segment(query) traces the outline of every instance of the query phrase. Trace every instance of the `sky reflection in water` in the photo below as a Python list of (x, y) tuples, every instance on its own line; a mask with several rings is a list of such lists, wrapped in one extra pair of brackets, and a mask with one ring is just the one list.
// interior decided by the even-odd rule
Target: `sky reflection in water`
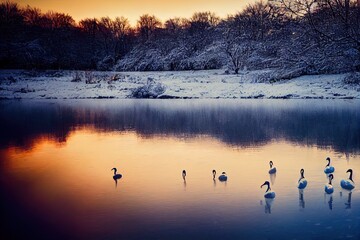
[[(325, 102), (315, 105), (305, 101), (290, 101), (285, 104), (281, 101), (247, 102), (231, 101), (169, 102), (127, 101), (115, 104), (100, 101), (90, 104), (64, 102), (52, 104), (45, 102), (31, 104), (6, 102), (0, 104), (0, 117), (3, 121), (0, 156), (0, 183), (2, 222), (6, 222), (1, 231), (2, 235), (9, 234), (16, 237), (75, 238), (139, 239), (158, 238), (174, 239), (195, 238), (246, 238), (257, 239), (280, 238), (322, 238), (326, 236), (358, 239), (360, 235), (360, 198), (358, 174), (360, 170), (359, 143), (359, 115), (358, 102)], [(323, 171), (327, 156), (331, 157), (335, 171), (333, 184), (336, 191), (331, 195), (324, 194), (324, 185), (328, 181)], [(353, 168), (356, 187), (351, 193), (341, 189), (339, 183), (341, 179), (348, 177), (347, 168)], [(272, 201), (263, 198), (265, 190), (259, 187), (266, 180), (270, 180), (277, 197)], [(302, 167), (309, 185), (301, 192), (296, 188)], [(220, 182), (212, 177), (213, 168), (219, 174), (224, 170), (228, 175), (228, 182)], [(116, 167), (123, 176), (116, 185), (112, 177), (112, 167)], [(268, 173), (270, 159), (279, 171), (271, 178)], [(187, 170), (186, 183), (182, 179), (182, 169)], [(337, 140), (347, 137), (346, 144)], [(31, 123), (35, 126), (30, 129), (25, 126)], [(10, 126), (15, 134), (11, 135)]]

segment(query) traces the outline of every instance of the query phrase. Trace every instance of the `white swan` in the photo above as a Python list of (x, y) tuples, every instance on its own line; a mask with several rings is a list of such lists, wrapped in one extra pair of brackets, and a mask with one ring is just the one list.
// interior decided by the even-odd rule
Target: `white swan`
[(218, 179), (221, 181), (227, 181), (227, 177), (228, 178), (225, 172), (222, 172), (222, 173), (219, 177)]
[(299, 180), (298, 181), (298, 188), (300, 189), (304, 189), (307, 185), (307, 181), (304, 177), (304, 169), (301, 169), (300, 172), (301, 176)]
[(273, 162), (271, 161), (269, 162), (270, 166), (269, 174), (273, 174), (276, 173), (277, 169), (276, 171), (276, 167), (273, 167)]
[(328, 194), (332, 194), (334, 191), (334, 189), (332, 185), (333, 175), (334, 174), (330, 174), (329, 177), (329, 183), (325, 185), (325, 192)]
[(333, 173), (335, 170), (335, 168), (334, 167), (330, 165), (330, 161), (331, 161), (329, 157), (328, 157), (325, 159), (329, 162), (328, 163), (325, 168), (324, 171), (324, 173), (329, 174), (329, 173)]
[(350, 172), (349, 180), (341, 180), (340, 184), (342, 188), (349, 190), (350, 190), (354, 189), (355, 185), (353, 180), (352, 177), (353, 171), (352, 169), (348, 169), (347, 172), (347, 173)]
[(117, 174), (117, 169), (116, 168), (112, 168), (111, 171), (114, 171), (113, 179), (116, 180), (122, 178), (122, 174)]
[(267, 185), (267, 189), (264, 195), (265, 198), (275, 198), (275, 192), (271, 191), (270, 184), (268, 181), (264, 181), (266, 182), (262, 185), (261, 184), (261, 188), (265, 185)]

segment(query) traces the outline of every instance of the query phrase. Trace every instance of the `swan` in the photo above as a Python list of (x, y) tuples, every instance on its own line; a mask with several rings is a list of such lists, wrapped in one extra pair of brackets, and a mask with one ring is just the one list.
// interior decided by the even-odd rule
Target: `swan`
[(271, 161), (269, 162), (270, 166), (269, 174), (273, 174), (276, 173), (276, 167), (273, 167), (273, 162)]
[(216, 170), (212, 170), (213, 178), (214, 180), (216, 176)]
[(182, 176), (185, 181), (186, 174), (186, 171), (184, 169), (182, 172)]
[(333, 166), (330, 166), (330, 158), (328, 157), (325, 159), (329, 162), (328, 163), (325, 168), (324, 171), (324, 173), (329, 174), (329, 173), (333, 173), (335, 169)]
[(307, 181), (304, 177), (304, 169), (301, 169), (300, 172), (301, 176), (299, 180), (298, 181), (298, 188), (300, 189), (304, 189), (307, 185)]
[(117, 174), (117, 169), (116, 168), (112, 168), (111, 171), (114, 171), (113, 179), (116, 180), (122, 178), (122, 174)]
[(268, 190), (271, 190), (269, 181), (265, 181), (265, 182), (262, 186), (261, 184), (261, 188), (265, 185), (267, 185), (267, 189), (264, 195), (265, 198), (275, 198), (275, 192), (271, 191)]
[(222, 172), (222, 173), (219, 177), (218, 179), (221, 181), (227, 181), (227, 177), (225, 172)]
[(325, 185), (325, 192), (328, 194), (332, 194), (334, 191), (334, 189), (331, 182), (332, 182), (333, 178), (333, 174), (330, 174), (329, 177), (329, 183)]
[(348, 180), (341, 180), (340, 184), (342, 188), (349, 190), (352, 190), (355, 186), (354, 182), (352, 178), (353, 171), (352, 169), (348, 169), (347, 172), (348, 173), (349, 171), (350, 175)]

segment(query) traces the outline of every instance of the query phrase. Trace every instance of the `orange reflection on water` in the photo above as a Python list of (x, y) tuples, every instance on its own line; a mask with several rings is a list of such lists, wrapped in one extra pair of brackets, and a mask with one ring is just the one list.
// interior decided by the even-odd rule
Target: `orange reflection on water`
[[(192, 212), (201, 211), (208, 206), (212, 207), (206, 210), (219, 214), (219, 208), (222, 214), (231, 213), (235, 206), (240, 216), (252, 211), (262, 198), (265, 189), (260, 189), (260, 185), (266, 180), (270, 180), (268, 163), (271, 159), (278, 170), (272, 189), (276, 192), (278, 206), (292, 199), (297, 201), (298, 193), (296, 186), (300, 169), (305, 168), (305, 176), (309, 182), (308, 191), (323, 193), (323, 184), (327, 181), (323, 171), (327, 156), (333, 157), (337, 175), (336, 182), (347, 177), (346, 170), (351, 167), (356, 172), (360, 171), (359, 156), (354, 156), (346, 161), (343, 155), (337, 155), (330, 149), (319, 149), (314, 146), (303, 146), (293, 145), (285, 141), (275, 142), (262, 146), (242, 148), (226, 145), (208, 136), (181, 139), (175, 137), (155, 136), (151, 138), (143, 138), (132, 132), (124, 132), (100, 133), (90, 128), (76, 130), (68, 138), (66, 143), (59, 145), (45, 138), (38, 139), (32, 149), (24, 151), (14, 148), (9, 148), (1, 153), (3, 159), (4, 169), (2, 179), (11, 187), (22, 188), (23, 203), (37, 211), (45, 212), (44, 217), (49, 216), (49, 221), (61, 222), (65, 228), (70, 228), (80, 236), (84, 232), (99, 232), (115, 223), (124, 223), (139, 216), (145, 221), (161, 221), (162, 213), (177, 215)], [(218, 176), (224, 170), (228, 175), (228, 183), (223, 183), (212, 179), (212, 169), (217, 169)], [(123, 175), (116, 186), (112, 178), (112, 167), (117, 168)], [(182, 180), (181, 173), (184, 168), (187, 172), (186, 183)], [(158, 219), (150, 218), (157, 213)]]

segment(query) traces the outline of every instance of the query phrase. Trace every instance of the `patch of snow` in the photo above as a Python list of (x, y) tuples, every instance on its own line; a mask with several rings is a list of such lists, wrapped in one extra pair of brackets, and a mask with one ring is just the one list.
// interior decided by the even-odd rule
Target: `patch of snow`
[[(134, 97), (133, 93), (138, 89), (146, 88), (150, 91), (153, 98), (199, 98), (203, 99), (216, 98), (297, 98), (341, 99), (354, 98), (360, 99), (360, 86), (356, 84), (349, 84), (344, 81), (346, 74), (319, 75), (307, 75), (299, 77), (290, 75), (289, 79), (279, 78), (275, 76), (283, 76), (283, 73), (268, 69), (255, 71), (243, 71), (236, 75), (224, 73), (224, 70), (181, 71), (147, 72), (116, 72), (112, 71), (102, 72), (66, 71), (39, 71), (33, 72), (18, 70), (0, 70), (0, 99), (12, 99), (16, 98), (29, 99), (71, 99), (94, 98), (116, 98), (121, 99)], [(74, 76), (78, 78), (75, 82)]]

